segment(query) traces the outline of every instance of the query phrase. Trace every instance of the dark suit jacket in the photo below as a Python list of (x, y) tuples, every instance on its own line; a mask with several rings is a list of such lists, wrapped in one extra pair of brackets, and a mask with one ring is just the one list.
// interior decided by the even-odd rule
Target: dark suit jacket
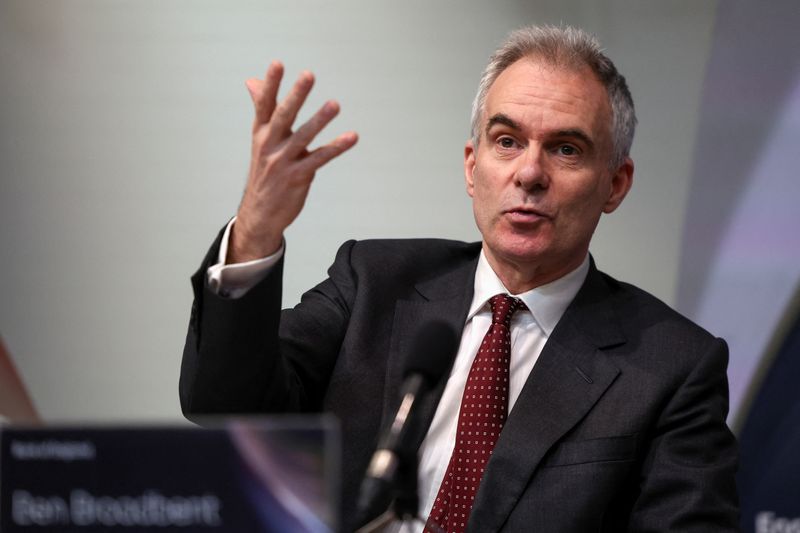
[[(726, 345), (646, 293), (598, 272), (592, 263), (587, 279), (550, 337), (511, 412), (485, 472), (469, 522), (469, 531), (583, 532), (588, 531), (736, 531), (738, 514), (734, 478), (737, 460), (734, 439), (724, 422), (727, 412)], [(417, 328), (430, 319), (445, 320), (460, 335), (472, 297), (474, 276), (480, 245), (440, 240), (378, 240), (344, 243), (329, 271), (329, 278), (305, 294), (295, 309), (280, 311), (282, 263), (241, 299), (226, 299), (210, 293), (205, 284), (207, 266), (218, 250), (217, 242), (193, 280), (195, 297), (182, 365), (180, 391), (182, 406), (188, 416), (213, 413), (332, 412), (341, 419), (343, 438), (343, 518), (350, 529), (356, 495), (379, 432), (395, 410), (404, 357)], [(424, 407), (428, 424), (442, 390), (442, 384)]]

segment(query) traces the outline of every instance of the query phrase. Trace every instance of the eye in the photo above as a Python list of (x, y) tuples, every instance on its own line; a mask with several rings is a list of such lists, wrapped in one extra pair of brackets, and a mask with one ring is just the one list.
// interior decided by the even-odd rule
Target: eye
[(578, 149), (571, 145), (560, 145), (558, 148), (558, 154), (566, 156), (573, 156), (578, 154)]
[(498, 138), (497, 143), (501, 148), (508, 149), (514, 148), (517, 144), (513, 138), (506, 136)]

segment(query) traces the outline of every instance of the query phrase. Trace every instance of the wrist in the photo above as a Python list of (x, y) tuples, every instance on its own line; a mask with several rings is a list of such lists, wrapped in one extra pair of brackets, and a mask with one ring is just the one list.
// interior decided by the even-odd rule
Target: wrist
[(246, 223), (237, 217), (232, 226), (225, 264), (231, 264), (240, 263), (265, 258), (279, 251), (283, 240), (282, 232), (276, 234), (267, 230), (258, 231), (254, 232)]

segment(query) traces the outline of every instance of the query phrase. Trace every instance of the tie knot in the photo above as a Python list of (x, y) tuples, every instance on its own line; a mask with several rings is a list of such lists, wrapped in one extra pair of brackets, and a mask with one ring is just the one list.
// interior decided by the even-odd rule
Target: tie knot
[(510, 327), (510, 323), (513, 313), (518, 309), (525, 305), (518, 299), (505, 294), (498, 294), (489, 299), (489, 303), (492, 313), (492, 324), (503, 324), (507, 327)]

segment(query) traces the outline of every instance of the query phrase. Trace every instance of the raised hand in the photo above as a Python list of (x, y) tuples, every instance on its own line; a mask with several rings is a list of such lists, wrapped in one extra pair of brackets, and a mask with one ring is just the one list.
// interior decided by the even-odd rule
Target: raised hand
[(235, 263), (264, 257), (279, 250), (284, 230), (296, 219), (302, 209), (316, 170), (354, 145), (358, 138), (356, 132), (345, 132), (329, 143), (309, 151), (308, 147), (317, 135), (340, 111), (337, 101), (329, 100), (306, 122), (293, 131), (293, 124), (314, 83), (313, 74), (307, 71), (301, 73), (288, 95), (278, 105), (277, 96), (284, 69), (280, 62), (275, 61), (268, 68), (265, 79), (248, 79), (246, 84), (255, 108), (255, 116), (252, 132), (252, 154), (247, 185), (231, 235), (226, 263)]

